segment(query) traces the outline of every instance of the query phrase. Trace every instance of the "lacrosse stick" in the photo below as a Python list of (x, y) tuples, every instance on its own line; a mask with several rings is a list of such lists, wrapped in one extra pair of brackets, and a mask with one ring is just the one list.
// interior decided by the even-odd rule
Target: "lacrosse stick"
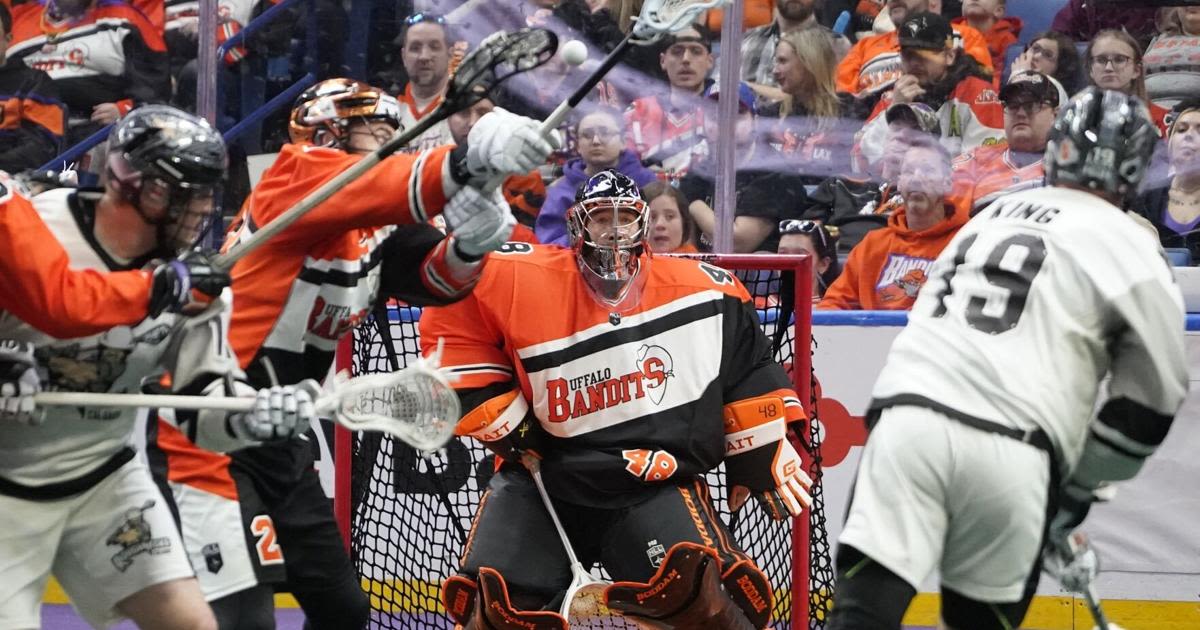
[(568, 627), (585, 627), (602, 619), (614, 617), (618, 614), (609, 610), (605, 604), (605, 591), (611, 583), (596, 579), (582, 566), (577, 556), (545, 488), (540, 470), (540, 462), (535, 457), (525, 456), (522, 461), (531, 472), (536, 488), (561, 540), (571, 566), (572, 580), (567, 590), (559, 612), (568, 622)]
[(396, 134), (377, 150), (367, 155), (308, 195), (274, 220), (261, 227), (248, 238), (214, 259), (213, 266), (226, 271), (237, 262), (326, 200), (333, 194), (412, 141), (434, 125), (486, 98), (495, 88), (513, 76), (540, 66), (552, 58), (557, 48), (557, 37), (546, 29), (522, 29), (512, 33), (498, 32), (483, 41), (476, 50), (466, 56), (456, 70), (442, 103), (432, 112), (408, 129), (397, 130)]
[(1059, 581), (1066, 590), (1082, 595), (1092, 617), (1100, 630), (1121, 630), (1119, 626), (1108, 622), (1093, 582), (1099, 571), (1099, 562), (1097, 554), (1090, 546), (1085, 535), (1081, 532), (1069, 533), (1061, 540), (1051, 539), (1048, 544), (1046, 570)]
[[(443, 447), (452, 436), (461, 412), (458, 396), (451, 387), (446, 372), (438, 368), (440, 356), (440, 344), (438, 353), (427, 359), (423, 358), (403, 370), (348, 378), (344, 373), (337, 375), (329, 391), (314, 402), (318, 413), (330, 414), (337, 423), (353, 431), (377, 431), (391, 435), (426, 453), (432, 453)], [(73, 392), (45, 392), (34, 395), (38, 406), (82, 406), (136, 408), (164, 408), (242, 412), (253, 411), (256, 402), (255, 398)]]

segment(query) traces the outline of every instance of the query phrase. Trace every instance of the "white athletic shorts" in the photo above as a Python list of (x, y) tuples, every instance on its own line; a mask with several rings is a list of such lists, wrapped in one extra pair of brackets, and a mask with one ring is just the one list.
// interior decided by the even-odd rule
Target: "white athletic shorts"
[(1039, 570), (1050, 473), (1049, 453), (1009, 437), (973, 428), (925, 407), (901, 406), (885, 409), (870, 434), (857, 473), (849, 512), (839, 542), (856, 548), (917, 588), (936, 568), (940, 573), (942, 586), (977, 601), (996, 603), (1020, 601), (1032, 571)]
[(68, 498), (49, 501), (29, 501), (0, 494), (0, 629), (41, 628), (40, 604), (51, 573), (62, 585), (76, 610), (91, 626), (104, 629), (122, 617), (115, 609), (117, 603), (153, 585), (194, 576), (169, 509), (141, 458), (132, 459), (89, 490)]

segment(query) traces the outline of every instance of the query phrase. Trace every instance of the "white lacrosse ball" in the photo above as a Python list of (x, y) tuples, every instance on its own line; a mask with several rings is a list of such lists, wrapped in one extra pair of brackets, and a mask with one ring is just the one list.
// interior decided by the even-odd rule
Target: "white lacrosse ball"
[(564, 61), (571, 66), (578, 66), (586, 61), (588, 52), (586, 46), (582, 41), (576, 40), (571, 40), (563, 45), (561, 49), (561, 54)]

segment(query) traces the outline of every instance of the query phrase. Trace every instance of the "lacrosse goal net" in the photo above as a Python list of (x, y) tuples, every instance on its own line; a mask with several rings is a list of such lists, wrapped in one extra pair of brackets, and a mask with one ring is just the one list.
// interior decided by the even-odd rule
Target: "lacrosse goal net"
[[(338, 427), (335, 449), (335, 509), (353, 561), (373, 605), (371, 628), (453, 629), (440, 601), (440, 581), (455, 571), (476, 508), (493, 470), (493, 457), (471, 438), (453, 439), (444, 451), (430, 459), (421, 458), (413, 448), (382, 434), (352, 434)], [(812, 509), (797, 519), (774, 522), (756, 502), (750, 501), (735, 518), (729, 513), (723, 467), (707, 474), (716, 507), (742, 547), (770, 579), (775, 595), (771, 628), (822, 629), (831, 604), (833, 574), (822, 496), (819, 419), (806, 426), (796, 424), (793, 438), (814, 481)], [(691, 255), (736, 273), (753, 297), (764, 331), (773, 344), (776, 359), (787, 369), (811, 415), (815, 414), (814, 385), (811, 368), (811, 263), (806, 257), (777, 255)], [(338, 367), (351, 369), (353, 375), (400, 369), (419, 356), (418, 326), (420, 309), (391, 304), (376, 309), (371, 319), (354, 330), (352, 342), (343, 342)], [(594, 626), (600, 628), (631, 628), (617, 619)]]

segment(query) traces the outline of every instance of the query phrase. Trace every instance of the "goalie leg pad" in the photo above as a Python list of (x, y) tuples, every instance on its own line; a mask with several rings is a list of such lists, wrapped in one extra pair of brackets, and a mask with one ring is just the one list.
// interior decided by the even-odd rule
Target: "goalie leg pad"
[(484, 567), (479, 569), (478, 594), (472, 616), (463, 625), (465, 630), (568, 630), (567, 620), (557, 613), (549, 611), (526, 611), (515, 609), (511, 603), (506, 585), (501, 575), (493, 569)]
[(738, 605), (755, 628), (764, 628), (769, 623), (773, 604), (773, 595), (768, 579), (751, 561), (743, 559), (725, 568), (722, 578), (722, 582), (729, 597)]
[(441, 598), (448, 615), (458, 624), (466, 626), (475, 613), (478, 590), (476, 583), (472, 580), (464, 576), (456, 575), (445, 580), (442, 585)]
[(682, 542), (673, 546), (668, 552), (656, 574), (646, 583), (616, 582), (605, 591), (606, 606), (635, 620), (644, 627), (662, 630), (690, 628), (719, 628), (733, 630), (750, 630), (754, 628), (741, 609), (722, 589), (719, 571), (719, 561), (714, 550), (694, 543)]

